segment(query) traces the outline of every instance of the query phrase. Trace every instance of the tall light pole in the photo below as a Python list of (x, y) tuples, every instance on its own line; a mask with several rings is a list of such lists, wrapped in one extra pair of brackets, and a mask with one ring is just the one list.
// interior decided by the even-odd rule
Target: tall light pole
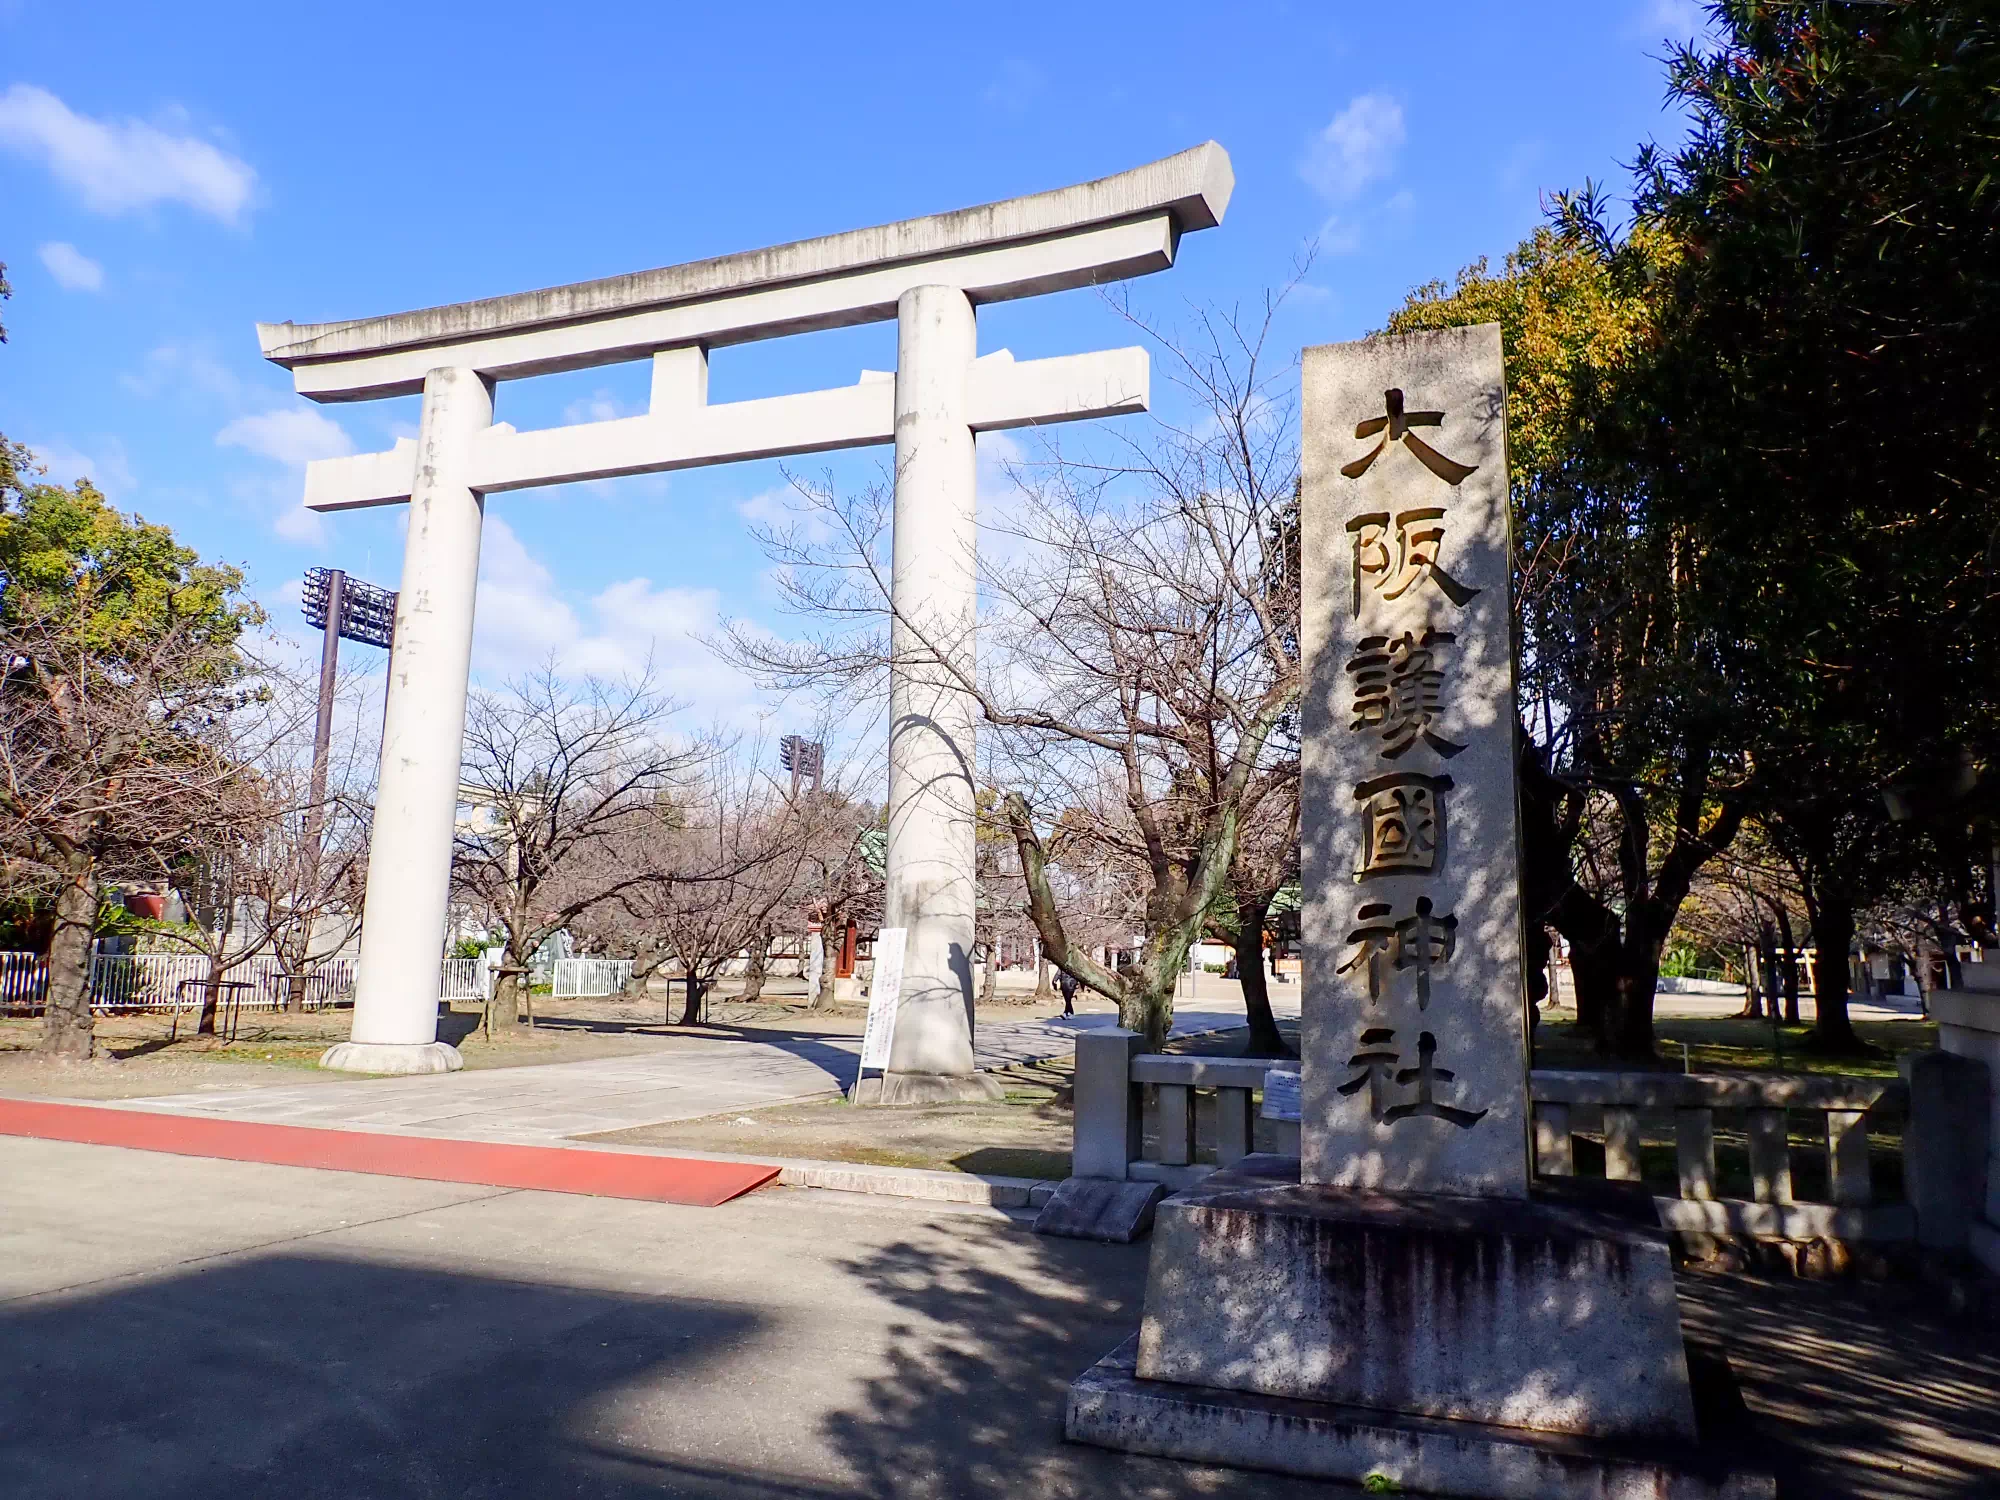
[(351, 578), (339, 569), (311, 568), (305, 575), (302, 606), (307, 621), (322, 630), (323, 638), (311, 783), (311, 817), (309, 848), (316, 868), (323, 827), (334, 693), (337, 678), (338, 642), (341, 637), (387, 649), (393, 645), (397, 593)]
[(796, 802), (802, 780), (810, 780), (812, 790), (816, 795), (821, 789), (824, 747), (823, 742), (809, 741), (798, 735), (787, 735), (779, 741), (780, 766), (791, 774), (791, 798)]

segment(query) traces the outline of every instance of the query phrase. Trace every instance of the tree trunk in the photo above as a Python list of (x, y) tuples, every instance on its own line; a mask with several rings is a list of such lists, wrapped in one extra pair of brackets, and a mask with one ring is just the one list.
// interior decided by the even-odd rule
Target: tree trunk
[(1598, 1039), (1601, 1048), (1606, 1045), (1606, 1026), (1617, 997), (1622, 929), (1618, 916), (1572, 881), (1550, 911), (1547, 920), (1569, 944), (1571, 973), (1579, 1028)]
[(685, 979), (686, 992), (682, 1014), (677, 1024), (683, 1026), (691, 1026), (699, 1023), (700, 1017), (701, 999), (707, 988), (707, 982), (698, 976), (693, 968), (688, 968)]
[(1864, 1055), (1870, 1050), (1853, 1031), (1848, 1011), (1848, 950), (1853, 938), (1854, 924), (1852, 909), (1844, 898), (1821, 896), (1812, 931), (1815, 945), (1815, 1001), (1816, 1017), (1808, 1043), (1817, 1052), (1836, 1055)]
[(1263, 960), (1262, 937), (1269, 901), (1252, 903), (1239, 900), (1239, 919), (1233, 942), (1237, 973), (1242, 991), (1249, 1031), (1244, 1055), (1256, 1057), (1289, 1057), (1294, 1055), (1279, 1031), (1271, 1008)]
[(221, 984), (225, 971), (220, 951), (210, 957), (197, 1031), (198, 1036), (216, 1036), (220, 997), (222, 993)]
[(492, 1029), (497, 1034), (511, 1038), (521, 1013), (521, 994), (527, 983), (528, 977), (524, 962), (515, 957), (512, 946), (509, 945), (498, 981), (495, 985), (491, 1007)]
[(662, 949), (655, 948), (650, 955), (643, 949), (634, 957), (632, 968), (620, 992), (620, 999), (643, 1000), (649, 996), (651, 979), (665, 962), (668, 954)]
[(1145, 1037), (1145, 1051), (1156, 1052), (1160, 1050), (1171, 1030), (1176, 986), (1179, 975), (1179, 968), (1157, 975), (1151, 964), (1143, 964), (1129, 974), (1125, 992), (1119, 999), (1119, 1024), (1121, 1028), (1137, 1032)]
[(1667, 932), (1648, 902), (1627, 913), (1624, 941), (1619, 945), (1617, 977), (1601, 1034), (1601, 1049), (1620, 1062), (1649, 1062), (1655, 1060), (1654, 1006), (1661, 955)]
[(1784, 1024), (1795, 1026), (1801, 1024), (1797, 948), (1786, 910), (1781, 905), (1778, 911), (1779, 938), (1782, 944), (1781, 964), (1783, 969), (1780, 976), (1784, 1005)]
[(1739, 1014), (1740, 1018), (1760, 1020), (1764, 1017), (1763, 995), (1769, 981), (1768, 972), (1760, 967), (1758, 943), (1747, 940), (1743, 945), (1743, 954), (1746, 992), (1744, 1009)]
[(995, 945), (990, 939), (984, 946), (983, 974), (980, 994), (976, 1003), (979, 1009), (990, 1009), (996, 989), (997, 973), (997, 955)]
[(90, 1008), (90, 964), (97, 908), (97, 892), (93, 857), (85, 851), (75, 850), (61, 864), (64, 878), (55, 902), (55, 924), (49, 955), (43, 1033), (38, 1050), (47, 1056), (88, 1061), (94, 1054), (93, 1018)]
[(760, 1000), (768, 966), (768, 957), (771, 934), (766, 931), (759, 931), (753, 938), (748, 948), (745, 982), (742, 998), (746, 1001), (753, 1002)]
[(818, 992), (810, 1008), (817, 1010), (832, 1007), (837, 997), (837, 967), (833, 952), (829, 950), (825, 953)]
[(1034, 996), (1037, 1001), (1051, 999), (1055, 993), (1052, 981), (1052, 972), (1045, 950), (1038, 943), (1037, 948), (1037, 980)]
[(1555, 913), (1555, 926), (1570, 945), (1570, 968), (1579, 1028), (1597, 1039), (1601, 1048), (1606, 1046), (1607, 1024), (1617, 999), (1621, 933), (1618, 918), (1579, 890), (1580, 900), (1567, 901)]

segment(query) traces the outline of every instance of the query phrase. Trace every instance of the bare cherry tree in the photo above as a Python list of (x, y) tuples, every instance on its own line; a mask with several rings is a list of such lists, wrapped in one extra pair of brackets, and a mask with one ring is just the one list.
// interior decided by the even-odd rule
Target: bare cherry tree
[[(1277, 295), (1254, 316), (1205, 313), (1191, 344), (1164, 337), (1126, 309), (1161, 351), (1185, 413), (1126, 437), (1116, 426), (1081, 457), (1050, 445), (1037, 460), (1012, 466), (1014, 492), (983, 522), (980, 549), (982, 668), (974, 673), (967, 641), (912, 601), (891, 598), (886, 565), (890, 498), (885, 487), (846, 497), (827, 484), (797, 483), (811, 524), (762, 534), (794, 609), (821, 622), (814, 638), (780, 645), (745, 630), (732, 635), (731, 655), (772, 685), (858, 689), (895, 665), (924, 680), (946, 680), (975, 699), (1012, 783), (1002, 807), (1017, 848), (1030, 914), (1049, 958), (1119, 1005), (1121, 1020), (1158, 1046), (1170, 1028), (1174, 992), (1190, 946), (1225, 893), (1247, 803), (1258, 780), (1286, 756), (1274, 737), (1298, 700), (1297, 452), (1292, 365), (1265, 359)], [(1143, 944), (1135, 964), (1115, 972), (1074, 942), (1049, 847), (1062, 818), (1115, 786), (1119, 828), (1144, 879)]]
[(654, 820), (615, 840), (611, 857), (643, 878), (627, 881), (614, 900), (601, 904), (590, 919), (624, 950), (636, 952), (634, 972), (654, 973), (670, 959), (690, 981), (681, 1023), (692, 1024), (699, 1014), (699, 996), (737, 956), (754, 948), (769, 932), (776, 914), (791, 901), (804, 859), (808, 832), (802, 811), (758, 771), (759, 750), (753, 745), (745, 754), (713, 756), (677, 797), (672, 820)]
[(818, 989), (806, 997), (809, 1010), (832, 1004), (836, 990), (836, 968), (830, 949), (851, 918), (862, 927), (878, 924), (882, 916), (884, 838), (879, 808), (832, 787), (808, 800), (801, 831), (802, 862), (794, 880), (787, 909), (795, 927), (818, 923), (828, 947)]
[(203, 956), (209, 960), (197, 1033), (214, 1033), (221, 984), (233, 970), (270, 953), (282, 960), (286, 982), (275, 998), (283, 1010), (299, 1009), (317, 969), (339, 953), (359, 929), (368, 829), (368, 759), (359, 734), (349, 734), (333, 759), (329, 784), (316, 790), (312, 768), (315, 683), (303, 673), (268, 665), (261, 670), (256, 700), (215, 727), (225, 757), (250, 771), (213, 794), (207, 820), (171, 840), (157, 840), (127, 862), (127, 872), (169, 885), (181, 894), (190, 919), (182, 924), (148, 924), (152, 940)]
[(627, 680), (565, 679), (549, 663), (497, 693), (475, 692), (469, 701), (461, 777), (467, 816), (456, 845), (452, 878), (462, 894), (491, 913), (503, 937), (504, 959), (489, 1011), (488, 1024), (511, 1037), (534, 953), (544, 942), (588, 911), (654, 879), (655, 872), (621, 854), (655, 828), (672, 829), (679, 821), (678, 799), (715, 750), (707, 742), (670, 739), (668, 725), (680, 706), (657, 690), (649, 671)]
[(102, 881), (153, 858), (158, 849), (182, 847), (200, 831), (234, 826), (258, 758), (245, 754), (241, 718), (255, 715), (263, 687), (258, 669), (239, 649), (238, 634), (255, 613), (168, 615), (155, 628), (110, 639), (88, 621), (56, 620), (25, 611), (7, 624), (0, 657), (0, 847), (25, 852), (48, 870), (57, 895), (41, 1051), (52, 1056), (86, 1060), (95, 1053), (88, 981)]
[(1277, 1027), (1270, 1001), (1267, 974), (1263, 959), (1263, 938), (1273, 906), (1284, 887), (1299, 880), (1299, 775), (1295, 756), (1255, 781), (1247, 798), (1242, 830), (1229, 875), (1226, 920), (1222, 924), (1230, 934), (1249, 1025), (1248, 1052), (1252, 1055), (1285, 1056), (1292, 1053)]

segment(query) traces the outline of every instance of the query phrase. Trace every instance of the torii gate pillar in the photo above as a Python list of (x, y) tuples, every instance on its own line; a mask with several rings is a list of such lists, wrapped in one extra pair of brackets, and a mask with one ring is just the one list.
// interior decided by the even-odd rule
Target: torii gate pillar
[(1000, 1086), (974, 1064), (972, 963), (976, 901), (975, 705), (967, 687), (976, 669), (976, 458), (968, 395), (976, 342), (974, 309), (964, 292), (948, 285), (911, 288), (899, 298), (895, 417), (892, 658), (885, 925), (908, 929), (904, 975), (889, 1064), (873, 1102), (892, 1104), (1000, 1097)]
[(323, 1054), (321, 1066), (344, 1071), (399, 1074), (455, 1071), (463, 1065), (456, 1047), (437, 1039), (439, 949), (446, 922), (474, 619), (484, 500), (469, 484), (466, 470), (471, 440), (493, 420), (493, 388), (472, 369), (442, 367), (425, 377), (403, 572), (389, 668), (381, 754), (363, 916), (355, 1013), (350, 1039)]

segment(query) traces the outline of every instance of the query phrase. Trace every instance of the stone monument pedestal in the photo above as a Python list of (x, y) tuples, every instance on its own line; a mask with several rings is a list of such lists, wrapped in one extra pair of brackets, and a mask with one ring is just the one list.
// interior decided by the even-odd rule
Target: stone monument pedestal
[(1377, 1475), (1406, 1492), (1503, 1500), (1551, 1495), (1746, 1500), (1776, 1493), (1770, 1476), (1738, 1471), (1708, 1442), (1682, 1339), (1665, 1235), (1583, 1207), (1532, 1200), (1395, 1196), (1299, 1184), (1297, 1160), (1257, 1155), (1158, 1207), (1142, 1331), (1072, 1385), (1066, 1427), (1069, 1439), (1115, 1449), (1362, 1483)]

